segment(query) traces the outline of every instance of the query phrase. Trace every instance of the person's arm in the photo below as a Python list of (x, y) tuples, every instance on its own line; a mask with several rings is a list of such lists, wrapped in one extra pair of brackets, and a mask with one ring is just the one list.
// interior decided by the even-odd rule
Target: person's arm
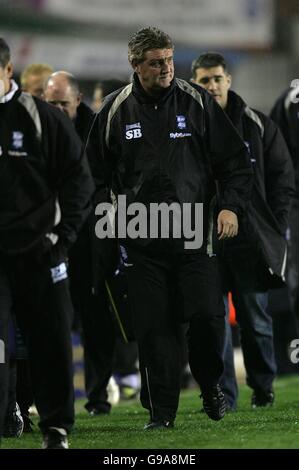
[(101, 280), (114, 274), (119, 260), (119, 251), (116, 239), (111, 239), (99, 236), (96, 230), (97, 223), (99, 220), (97, 209), (99, 204), (104, 203), (111, 203), (112, 176), (115, 160), (113, 153), (107, 144), (107, 120), (111, 103), (108, 101), (95, 116), (91, 127), (86, 145), (89, 162), (96, 189), (93, 198), (93, 210), (90, 217), (91, 239), (91, 246), (93, 261), (94, 285), (96, 289), (99, 278)]
[(218, 233), (220, 239), (237, 235), (238, 226), (237, 216), (241, 216), (246, 209), (247, 204), (250, 198), (253, 176), (249, 155), (246, 147), (238, 133), (219, 105), (208, 94), (204, 94), (204, 104), (206, 120), (206, 136), (207, 148), (214, 176), (218, 183), (219, 193), (219, 200)]
[(284, 234), (286, 230), (288, 222), (288, 217), (292, 198), (295, 191), (294, 170), (291, 158), (285, 141), (280, 131), (275, 123), (271, 119), (264, 117), (265, 121), (264, 146), (265, 176), (266, 198), (278, 223), (281, 233)]
[(278, 98), (271, 111), (269, 116), (279, 127), (283, 135), (288, 147), (292, 156), (293, 146), (290, 129), (290, 124), (289, 120), (287, 116), (287, 111), (285, 107), (285, 101), (287, 97), (288, 92), (283, 94), (280, 98)]
[(96, 189), (94, 196), (94, 204), (108, 200), (112, 182), (112, 174), (115, 163), (115, 158), (109, 147), (109, 139), (107, 131), (107, 121), (111, 103), (108, 101), (94, 117), (86, 145), (88, 159), (95, 185)]
[(54, 227), (53, 232), (57, 234), (60, 242), (67, 248), (75, 241), (78, 233), (89, 213), (91, 209), (91, 198), (94, 191), (94, 185), (88, 163), (84, 152), (82, 143), (68, 119), (62, 114), (57, 125), (54, 148), (56, 166), (54, 170), (55, 176), (54, 184), (56, 188), (58, 200), (61, 212), (61, 219), (58, 225)]

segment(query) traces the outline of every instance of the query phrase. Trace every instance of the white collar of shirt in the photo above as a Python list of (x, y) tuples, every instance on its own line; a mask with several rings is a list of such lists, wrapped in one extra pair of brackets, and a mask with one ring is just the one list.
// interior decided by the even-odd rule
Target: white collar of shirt
[(1, 104), (6, 103), (11, 100), (14, 95), (18, 89), (19, 88), (17, 84), (14, 80), (10, 80), (11, 87), (9, 92), (6, 94), (1, 98), (0, 97), (0, 102)]

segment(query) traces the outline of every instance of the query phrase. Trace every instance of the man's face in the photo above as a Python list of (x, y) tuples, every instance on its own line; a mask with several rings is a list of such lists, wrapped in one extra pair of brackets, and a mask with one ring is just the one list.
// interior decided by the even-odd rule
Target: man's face
[(133, 67), (135, 72), (137, 73), (141, 84), (147, 93), (153, 94), (169, 87), (174, 75), (173, 49), (155, 49), (146, 51), (144, 56), (144, 60)]
[(10, 80), (13, 74), (13, 68), (11, 62), (10, 62), (4, 67), (0, 66), (0, 98), (4, 96), (10, 89)]
[(43, 72), (45, 73), (38, 74), (34, 74), (28, 75), (27, 80), (26, 86), (23, 91), (25, 91), (36, 97), (41, 99), (43, 97), (44, 87), (45, 83), (48, 78), (50, 74), (49, 72)]
[(98, 112), (102, 104), (103, 100), (103, 90), (100, 88), (96, 88), (94, 91), (93, 95), (93, 99), (91, 107), (95, 112)]
[(205, 68), (198, 68), (196, 71), (196, 76), (193, 81), (207, 90), (215, 99), (222, 108), (225, 109), (227, 104), (228, 96), (228, 91), (231, 85), (231, 76), (224, 71), (222, 66), (215, 66), (217, 67)]
[(76, 94), (72, 87), (68, 84), (67, 80), (55, 78), (49, 80), (46, 88), (44, 94), (45, 100), (49, 103), (53, 104), (67, 114), (71, 120), (75, 120), (77, 113), (77, 108), (79, 105), (81, 100), (80, 95)]

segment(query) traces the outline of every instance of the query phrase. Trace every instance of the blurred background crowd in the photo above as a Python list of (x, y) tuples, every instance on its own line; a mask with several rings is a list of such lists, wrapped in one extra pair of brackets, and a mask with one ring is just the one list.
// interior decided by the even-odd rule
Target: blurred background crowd
[(86, 101), (91, 103), (95, 84), (100, 81), (105, 95), (123, 82), (128, 82), (131, 73), (127, 57), (127, 39), (132, 32), (144, 26), (152, 25), (162, 28), (170, 34), (175, 44), (176, 75), (189, 80), (191, 61), (204, 51), (215, 50), (224, 54), (234, 77), (233, 86), (250, 105), (268, 113), (275, 100), (298, 74), (299, 22), (299, 3), (295, 0), (182, 0), (89, 0), (78, 0), (0, 0), (0, 33), (10, 43), (15, 62), (15, 71), (18, 75), (30, 63), (49, 63), (54, 70), (67, 70), (76, 76), (79, 81)]

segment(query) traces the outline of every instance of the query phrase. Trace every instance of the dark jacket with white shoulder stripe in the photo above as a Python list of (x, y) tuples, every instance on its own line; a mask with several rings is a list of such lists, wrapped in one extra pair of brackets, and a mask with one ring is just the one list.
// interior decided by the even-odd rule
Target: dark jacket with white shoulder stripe
[[(92, 170), (99, 187), (112, 185), (115, 193), (127, 195), (127, 202), (141, 202), (146, 205), (153, 203), (203, 203), (203, 234), (204, 242), (201, 250), (207, 250), (210, 207), (211, 202), (215, 194), (215, 179), (219, 184), (219, 209), (229, 209), (239, 215), (244, 211), (250, 195), (252, 176), (252, 171), (246, 147), (223, 111), (211, 96), (199, 86), (176, 78), (157, 100), (144, 92), (136, 73), (133, 78), (133, 83), (109, 95), (98, 115), (91, 138), (96, 139), (100, 154), (93, 167), (99, 167)], [(132, 240), (134, 244), (148, 245), (153, 241), (148, 238)], [(106, 177), (105, 182), (100, 181), (104, 172)]]
[(267, 267), (278, 276), (284, 278), (286, 263), (286, 242), (285, 238), (291, 202), (294, 192), (294, 173), (291, 158), (285, 141), (278, 127), (271, 119), (260, 112), (249, 108), (240, 96), (229, 90), (228, 97), (228, 103), (225, 111), (236, 128), (249, 150), (251, 163), (254, 173), (254, 180), (250, 202), (248, 206), (248, 211), (243, 220), (243, 229), (238, 237), (227, 242), (227, 246), (233, 249), (245, 243), (248, 243), (248, 256), (254, 256), (255, 249), (261, 254)]
[(16, 90), (10, 100), (0, 103), (0, 252), (7, 254), (16, 254), (26, 252), (36, 248), (43, 243), (46, 235), (56, 241), (58, 235), (60, 244), (66, 247), (73, 243), (82, 224), (91, 208), (90, 201), (94, 187), (89, 168), (83, 153), (82, 144), (68, 118), (58, 109), (27, 94)]
[(299, 89), (298, 82), (296, 82), (296, 88), (291, 88), (286, 91), (279, 97), (270, 113), (270, 118), (277, 123), (284, 137), (289, 149), (294, 166), (296, 187), (296, 198), (299, 199), (299, 96)]

